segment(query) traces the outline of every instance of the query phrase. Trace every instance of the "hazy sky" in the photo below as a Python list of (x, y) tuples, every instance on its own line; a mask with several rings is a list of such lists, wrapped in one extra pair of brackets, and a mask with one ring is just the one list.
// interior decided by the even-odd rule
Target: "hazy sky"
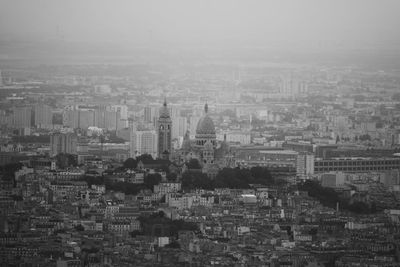
[(54, 38), (59, 30), (66, 40), (75, 41), (102, 41), (152, 43), (197, 44), (229, 44), (236, 43), (250, 45), (262, 45), (279, 41), (292, 42), (302, 42), (335, 41), (343, 44), (355, 42), (378, 43), (391, 43), (400, 41), (400, 0), (394, 0), (195, 0), (39, 0), (0, 0), (0, 36), (4, 38), (15, 37), (46, 39)]

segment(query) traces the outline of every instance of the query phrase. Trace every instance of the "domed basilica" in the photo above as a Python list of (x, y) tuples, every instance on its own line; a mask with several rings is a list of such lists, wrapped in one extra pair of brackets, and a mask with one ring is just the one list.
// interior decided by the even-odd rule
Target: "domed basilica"
[(181, 149), (178, 151), (180, 163), (187, 162), (191, 159), (197, 159), (202, 167), (202, 172), (205, 173), (211, 177), (215, 177), (219, 169), (225, 167), (229, 164), (229, 148), (226, 142), (218, 143), (217, 144), (215, 127), (212, 119), (208, 113), (208, 106), (206, 103), (204, 109), (204, 114), (198, 122), (195, 135), (195, 140), (190, 140), (189, 132), (186, 132)]

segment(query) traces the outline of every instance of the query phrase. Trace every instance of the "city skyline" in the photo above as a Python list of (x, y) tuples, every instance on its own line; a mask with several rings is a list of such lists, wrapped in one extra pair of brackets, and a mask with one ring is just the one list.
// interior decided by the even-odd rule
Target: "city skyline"
[(173, 266), (354, 267), (400, 267), (400, 38), (398, 33), (400, 2), (392, 0), (279, 0), (203, 0), (138, 1), (84, 0), (0, 0), (0, 266), (38, 266), (55, 267), (78, 266), (102, 267), (139, 266)]

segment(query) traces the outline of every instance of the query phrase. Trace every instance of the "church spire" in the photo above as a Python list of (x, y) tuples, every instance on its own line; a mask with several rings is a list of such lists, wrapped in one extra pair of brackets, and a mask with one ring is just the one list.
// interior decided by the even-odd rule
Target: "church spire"
[(167, 108), (167, 103), (166, 98), (164, 98), (164, 102), (162, 107), (161, 107), (159, 112), (160, 118), (170, 118), (170, 112), (168, 106)]
[(206, 102), (204, 109), (205, 113), (208, 113), (208, 105)]

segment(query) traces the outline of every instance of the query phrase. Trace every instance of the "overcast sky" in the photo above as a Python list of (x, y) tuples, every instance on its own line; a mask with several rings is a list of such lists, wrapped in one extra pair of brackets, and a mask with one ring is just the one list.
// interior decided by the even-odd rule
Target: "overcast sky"
[(333, 41), (343, 43), (350, 42), (390, 44), (400, 41), (400, 0), (394, 0), (195, 0), (39, 0), (0, 0), (0, 37), (16, 37), (46, 39), (56, 38), (57, 30), (67, 41), (103, 41), (149, 43), (198, 44), (230, 44), (235, 43), (251, 45), (262, 45), (279, 41), (292, 42), (304, 42)]

